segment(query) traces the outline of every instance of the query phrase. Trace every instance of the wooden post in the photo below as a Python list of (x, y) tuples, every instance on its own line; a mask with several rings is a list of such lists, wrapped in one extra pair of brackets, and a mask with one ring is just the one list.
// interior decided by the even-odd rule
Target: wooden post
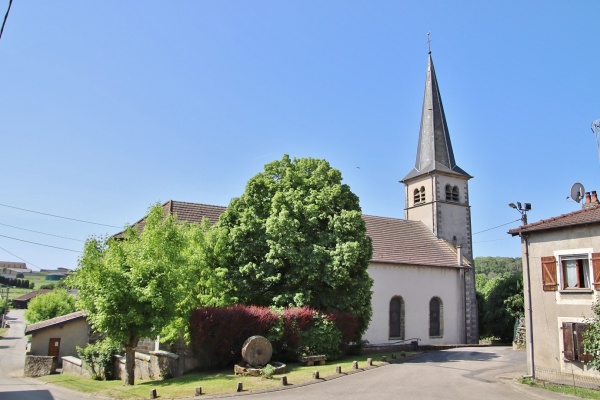
[(285, 386), (288, 384), (287, 376), (282, 376), (282, 385)]
[(313, 378), (316, 379), (320, 379), (319, 371), (314, 371), (313, 374)]
[(391, 359), (396, 359), (396, 354), (394, 353), (391, 354)]
[(199, 396), (202, 395), (202, 388), (200, 387), (196, 387), (195, 390), (195, 396)]
[(237, 392), (242, 392), (243, 390), (243, 384), (242, 382), (238, 382), (237, 385)]
[(368, 358), (367, 360), (367, 364), (370, 366), (374, 365), (373, 364), (373, 362), (372, 358)]
[(157, 397), (157, 390), (155, 389), (151, 389), (150, 392), (150, 398), (152, 399), (156, 399)]
[(353, 361), (352, 366), (353, 369), (358, 369), (358, 363), (357, 361)]
[(342, 369), (341, 366), (336, 366), (336, 372), (337, 374), (341, 374), (342, 373)]

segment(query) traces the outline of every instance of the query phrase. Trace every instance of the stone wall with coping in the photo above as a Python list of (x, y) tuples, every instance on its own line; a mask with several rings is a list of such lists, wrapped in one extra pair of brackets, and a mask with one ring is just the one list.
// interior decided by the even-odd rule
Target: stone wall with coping
[(41, 356), (27, 355), (25, 361), (24, 372), (24, 376), (29, 377), (38, 377), (52, 374), (57, 372), (56, 371), (58, 361), (57, 357), (49, 356)]
[[(180, 376), (184, 373), (197, 367), (198, 364), (195, 358), (184, 355), (179, 355), (164, 351), (156, 351), (149, 354), (135, 352), (135, 379), (152, 380), (161, 380)], [(115, 371), (115, 379), (124, 379), (125, 373), (125, 356), (116, 356)]]
[(77, 375), (91, 378), (91, 373), (86, 367), (84, 363), (81, 359), (70, 356), (62, 357), (62, 374)]

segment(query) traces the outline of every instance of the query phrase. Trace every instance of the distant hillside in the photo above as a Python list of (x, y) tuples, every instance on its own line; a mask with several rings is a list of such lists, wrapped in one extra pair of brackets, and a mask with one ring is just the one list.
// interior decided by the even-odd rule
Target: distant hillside
[(522, 258), (500, 257), (475, 257), (475, 270), (476, 274), (481, 274), (485, 275), (487, 279), (491, 279), (506, 272), (515, 273), (522, 273)]

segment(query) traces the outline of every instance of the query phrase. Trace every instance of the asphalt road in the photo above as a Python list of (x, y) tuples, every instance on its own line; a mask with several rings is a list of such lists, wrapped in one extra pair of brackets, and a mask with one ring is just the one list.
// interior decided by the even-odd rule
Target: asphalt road
[(563, 399), (572, 398), (543, 390), (530, 388), (517, 383), (515, 379), (526, 374), (526, 353), (521, 350), (514, 350), (509, 347), (472, 347), (424, 353), (408, 362), (381, 367), (310, 385), (268, 393), (252, 394), (248, 393), (241, 398), (245, 400), (264, 399), (268, 400), (291, 399), (305, 400), (324, 399), (356, 400), (373, 399), (381, 400), (414, 399), (423, 400), (438, 399), (485, 400), (516, 399)]

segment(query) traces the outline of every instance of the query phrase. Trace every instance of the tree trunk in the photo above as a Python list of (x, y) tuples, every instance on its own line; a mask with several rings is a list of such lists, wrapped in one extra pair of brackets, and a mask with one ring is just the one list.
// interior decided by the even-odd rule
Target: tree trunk
[(125, 353), (126, 359), (125, 368), (124, 385), (134, 385), (135, 375), (135, 350), (138, 344), (139, 338), (132, 336), (125, 347)]

